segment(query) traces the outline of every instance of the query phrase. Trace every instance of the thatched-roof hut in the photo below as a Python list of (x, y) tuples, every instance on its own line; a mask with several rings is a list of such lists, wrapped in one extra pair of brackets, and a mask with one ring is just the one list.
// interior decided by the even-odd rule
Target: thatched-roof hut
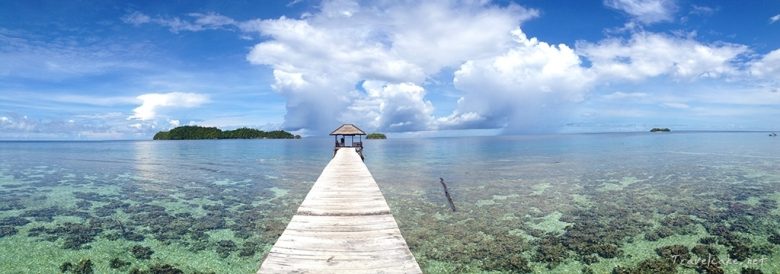
[(367, 135), (365, 132), (353, 124), (344, 124), (329, 134), (332, 135), (341, 135), (348, 136), (363, 135)]
[[(340, 148), (347, 147), (355, 148), (355, 149), (363, 158), (362, 151), (363, 147), (362, 142), (362, 136), (367, 134), (362, 130), (353, 124), (344, 124), (329, 134), (335, 137), (335, 141), (334, 156), (336, 151)], [(351, 136), (349, 144), (347, 144), (345, 138), (347, 136)], [(354, 136), (359, 136), (359, 141), (357, 142), (354, 141)]]

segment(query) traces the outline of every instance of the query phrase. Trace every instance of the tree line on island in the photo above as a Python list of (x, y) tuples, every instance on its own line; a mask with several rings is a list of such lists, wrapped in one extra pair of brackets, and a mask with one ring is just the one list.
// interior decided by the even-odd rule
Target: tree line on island
[(382, 133), (369, 133), (366, 138), (369, 139), (387, 139), (386, 135)]
[(161, 131), (155, 134), (153, 138), (155, 140), (186, 140), (209, 139), (300, 139), (301, 135), (292, 135), (294, 134), (282, 130), (270, 131), (264, 131), (246, 127), (233, 130), (222, 130), (215, 127), (189, 126), (182, 126), (171, 129), (170, 131)]

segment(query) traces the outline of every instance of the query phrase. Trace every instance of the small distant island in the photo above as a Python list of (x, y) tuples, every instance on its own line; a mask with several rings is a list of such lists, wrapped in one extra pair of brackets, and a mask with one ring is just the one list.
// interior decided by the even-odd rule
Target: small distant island
[(653, 128), (649, 131), (652, 132), (669, 132), (672, 131), (668, 128)]
[(272, 131), (265, 131), (249, 128), (240, 128), (233, 130), (222, 130), (215, 127), (189, 126), (182, 126), (171, 129), (170, 131), (160, 131), (154, 135), (153, 140), (188, 140), (211, 139), (300, 139), (301, 135), (292, 135), (294, 134), (282, 130)]
[(366, 139), (387, 139), (386, 135), (382, 133), (371, 133), (367, 135)]

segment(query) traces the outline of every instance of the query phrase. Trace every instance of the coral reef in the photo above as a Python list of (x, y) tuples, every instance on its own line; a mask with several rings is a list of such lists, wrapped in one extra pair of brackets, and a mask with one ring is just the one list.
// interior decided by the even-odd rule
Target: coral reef
[(721, 268), (720, 263), (719, 261), (715, 262), (701, 261), (697, 263), (697, 271), (701, 273), (714, 274), (722, 274), (726, 272)]
[(0, 238), (8, 236), (15, 235), (18, 231), (15, 227), (11, 226), (0, 226)]
[(767, 239), (767, 241), (771, 243), (776, 245), (780, 245), (780, 234), (776, 233), (772, 233)]
[(109, 267), (113, 269), (118, 269), (131, 265), (131, 263), (129, 262), (124, 261), (118, 258), (113, 258), (109, 263)]
[(675, 234), (673, 230), (667, 227), (663, 226), (655, 229), (650, 232), (645, 234), (645, 239), (651, 241), (655, 241), (659, 239), (671, 236)]
[(236, 251), (237, 249), (236, 243), (230, 240), (221, 240), (216, 243), (217, 247), (216, 248), (216, 252), (223, 258), (227, 257), (231, 254), (229, 253)]
[(134, 245), (130, 250), (133, 256), (137, 259), (142, 260), (146, 260), (151, 259), (151, 255), (155, 252), (149, 247), (146, 247), (138, 245)]
[(84, 259), (75, 264), (75, 265), (69, 262), (65, 262), (60, 266), (60, 270), (62, 273), (85, 274), (92, 274), (94, 273), (92, 261), (89, 259)]
[(31, 222), (25, 218), (14, 216), (10, 217), (7, 217), (0, 220), (0, 226), (10, 226), (21, 227)]
[[(450, 262), (456, 265), (454, 272), (462, 272), (467, 271), (467, 266), (477, 264), (481, 268), (487, 270), (506, 271), (520, 273), (528, 273), (533, 272), (527, 259), (521, 254), (529, 249), (528, 243), (521, 238), (506, 234), (507, 228), (489, 221), (485, 222), (475, 219), (467, 219), (456, 227), (448, 226), (445, 233), (441, 233), (435, 230), (412, 230), (406, 237), (411, 249), (426, 249), (425, 257), (436, 260)], [(437, 224), (443, 225), (445, 223), (437, 222)]]
[(682, 245), (672, 245), (668, 246), (661, 247), (656, 249), (656, 253), (663, 259), (668, 259), (677, 264), (690, 260), (691, 258), (689, 251), (687, 247)]
[(143, 270), (136, 268), (133, 269), (128, 273), (133, 274), (183, 274), (185, 272), (169, 264), (156, 264), (151, 266), (147, 269)]
[(29, 235), (37, 235), (42, 234), (46, 235), (45, 239), (49, 241), (55, 241), (59, 239), (63, 239), (62, 249), (72, 249), (76, 250), (84, 248), (90, 248), (87, 244), (91, 243), (102, 230), (100, 220), (94, 219), (90, 219), (87, 223), (83, 224), (68, 222), (58, 225), (52, 228), (45, 228), (41, 227), (30, 231)]
[(747, 267), (749, 268), (742, 268), (740, 271), (741, 274), (763, 274), (763, 272), (759, 269), (751, 268)]
[(239, 256), (245, 257), (249, 257), (253, 256), (256, 252), (256, 251), (260, 249), (261, 243), (256, 241), (245, 241), (239, 251)]
[(644, 260), (639, 263), (633, 267), (628, 268), (620, 266), (614, 268), (612, 272), (614, 274), (635, 274), (658, 273), (676, 273), (676, 267), (674, 263), (670, 259), (658, 258), (650, 259)]
[(719, 254), (719, 250), (715, 247), (711, 245), (699, 244), (691, 248), (691, 253), (692, 253), (700, 258), (702, 258), (717, 257)]
[(560, 243), (559, 239), (553, 236), (548, 236), (541, 239), (535, 243), (537, 247), (535, 255), (532, 257), (533, 261), (545, 263), (547, 264), (548, 268), (552, 269), (562, 262), (567, 256), (568, 251), (564, 245)]

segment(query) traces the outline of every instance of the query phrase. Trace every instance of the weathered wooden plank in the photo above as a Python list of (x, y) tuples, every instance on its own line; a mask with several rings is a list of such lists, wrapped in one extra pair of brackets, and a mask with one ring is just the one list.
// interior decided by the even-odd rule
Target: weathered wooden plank
[(341, 148), (323, 171), (294, 216), (263, 262), (258, 273), (421, 273), (420, 268), (405, 242), (385, 200), (378, 186), (360, 157), (353, 148)]

